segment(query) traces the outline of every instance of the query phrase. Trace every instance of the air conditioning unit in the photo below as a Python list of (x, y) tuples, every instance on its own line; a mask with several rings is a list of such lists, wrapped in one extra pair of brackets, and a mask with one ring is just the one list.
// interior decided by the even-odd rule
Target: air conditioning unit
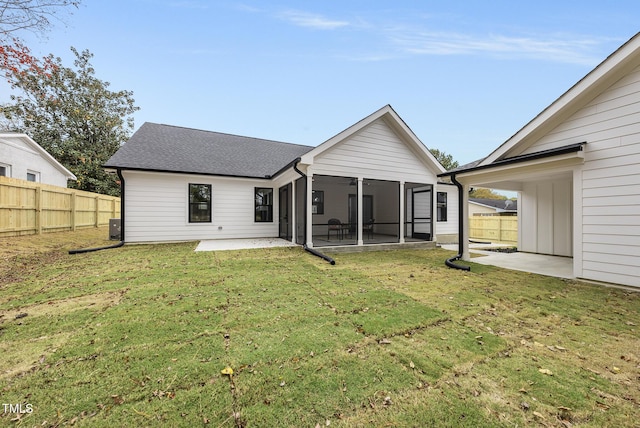
[(109, 220), (109, 239), (112, 240), (120, 241), (121, 239), (121, 219), (119, 218), (113, 218)]

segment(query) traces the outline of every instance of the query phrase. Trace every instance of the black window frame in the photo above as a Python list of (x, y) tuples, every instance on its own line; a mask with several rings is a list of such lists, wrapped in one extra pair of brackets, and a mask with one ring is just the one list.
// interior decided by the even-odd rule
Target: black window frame
[(448, 221), (447, 219), (448, 215), (447, 210), (447, 192), (437, 192), (436, 204), (437, 208), (437, 222), (444, 222)]
[[(189, 183), (188, 187), (189, 199), (189, 206), (188, 219), (189, 223), (212, 223), (212, 184), (194, 183)], [(204, 199), (200, 200), (194, 200), (194, 196), (199, 196), (191, 190), (197, 185), (200, 188), (208, 189), (206, 193), (202, 195)], [(200, 214), (196, 218), (196, 212), (193, 210), (197, 207), (197, 211), (205, 211), (205, 215), (202, 219)], [(202, 204), (205, 204), (206, 208), (202, 209)]]
[[(273, 222), (274, 189), (269, 187), (254, 187), (254, 222), (259, 223), (266, 223)], [(266, 198), (266, 204), (264, 199), (265, 194), (261, 193), (265, 191), (270, 196)]]

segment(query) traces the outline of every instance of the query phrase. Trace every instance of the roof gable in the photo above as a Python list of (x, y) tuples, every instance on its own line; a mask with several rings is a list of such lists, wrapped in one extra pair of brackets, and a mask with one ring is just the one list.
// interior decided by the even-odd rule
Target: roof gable
[(77, 178), (72, 172), (65, 167), (42, 147), (26, 134), (20, 133), (7, 132), (5, 133), (0, 133), (0, 140), (10, 145), (16, 144), (16, 142), (23, 144), (33, 150), (37, 153), (68, 179), (72, 180), (76, 180)]
[(623, 45), (538, 115), (479, 163), (479, 165), (488, 165), (500, 160), (507, 159), (521, 154), (538, 139), (546, 134), (587, 104), (610, 86), (640, 65), (640, 33), (638, 33)]
[(254, 178), (270, 178), (295, 159), (312, 149), (312, 147), (261, 139), (146, 122), (107, 162), (104, 167), (155, 171)]
[(382, 120), (390, 128), (415, 156), (419, 158), (435, 172), (440, 173), (445, 172), (444, 168), (393, 109), (389, 104), (361, 120), (308, 152), (302, 156), (301, 164), (312, 165), (315, 159), (319, 157), (333, 149), (338, 145), (343, 143), (373, 124), (377, 121)]

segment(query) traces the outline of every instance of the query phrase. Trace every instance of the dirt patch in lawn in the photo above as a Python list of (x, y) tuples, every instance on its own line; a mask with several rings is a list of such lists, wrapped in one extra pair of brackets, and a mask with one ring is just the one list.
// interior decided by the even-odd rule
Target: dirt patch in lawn
[(0, 324), (12, 320), (18, 320), (26, 317), (47, 316), (54, 315), (58, 316), (82, 309), (86, 309), (101, 310), (114, 305), (118, 303), (122, 297), (122, 293), (109, 292), (111, 293), (101, 293), (50, 301), (46, 303), (31, 305), (9, 310), (0, 310)]
[[(111, 293), (95, 294), (50, 301), (46, 303), (31, 305), (9, 310), (0, 310), (0, 336), (4, 340), (0, 340), (0, 379), (11, 377), (33, 370), (39, 366), (48, 364), (47, 359), (67, 342), (73, 333), (69, 332), (46, 334), (27, 340), (12, 340), (9, 332), (5, 335), (3, 330), (17, 324), (21, 324), (25, 319), (44, 318), (35, 322), (49, 323), (49, 317), (60, 317), (79, 310), (88, 309), (95, 311), (100, 311), (119, 303), (122, 293)], [(46, 332), (46, 327), (42, 328)]]
[(48, 356), (52, 354), (59, 348), (65, 344), (71, 335), (71, 333), (62, 333), (49, 336), (44, 336), (26, 341), (4, 341), (0, 342), (0, 364), (3, 368), (0, 374), (0, 379), (9, 378), (36, 368), (38, 365), (45, 364)]
[(108, 229), (104, 227), (83, 229), (75, 232), (63, 232), (11, 237), (0, 237), (0, 290), (2, 285), (18, 281), (41, 266), (52, 263), (66, 256), (71, 249), (86, 248), (108, 245), (114, 242), (108, 240)]

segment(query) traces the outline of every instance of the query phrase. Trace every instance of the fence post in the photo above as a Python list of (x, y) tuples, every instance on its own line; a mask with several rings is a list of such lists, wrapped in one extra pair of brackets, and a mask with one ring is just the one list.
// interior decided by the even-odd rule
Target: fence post
[(101, 197), (97, 196), (95, 198), (95, 227), (99, 227), (99, 222), (100, 208), (99, 210), (100, 204), (100, 198)]
[(71, 220), (70, 218), (71, 224), (71, 229), (72, 231), (76, 231), (76, 216), (77, 198), (76, 200), (77, 195), (76, 191), (72, 191), (71, 194)]
[(41, 234), (42, 230), (42, 190), (41, 186), (36, 186), (35, 189), (35, 234)]

